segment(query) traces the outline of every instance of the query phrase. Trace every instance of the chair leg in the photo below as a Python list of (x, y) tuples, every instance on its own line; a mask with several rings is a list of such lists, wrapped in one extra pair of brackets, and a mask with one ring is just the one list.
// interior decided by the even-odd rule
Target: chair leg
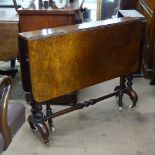
[(15, 68), (16, 60), (16, 59), (12, 60), (11, 61), (11, 69), (14, 69)]
[(18, 71), (19, 70), (15, 68), (15, 66), (16, 60), (14, 59), (15, 60), (11, 60), (11, 69), (7, 70), (0, 70), (0, 75), (7, 75), (13, 77), (11, 78), (15, 77), (15, 76)]

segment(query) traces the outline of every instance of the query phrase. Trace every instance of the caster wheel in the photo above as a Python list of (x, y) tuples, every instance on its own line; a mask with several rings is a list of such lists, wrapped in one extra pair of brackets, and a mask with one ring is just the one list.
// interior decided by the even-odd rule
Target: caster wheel
[(129, 108), (132, 109), (136, 106), (133, 105), (130, 105)]
[(29, 123), (31, 130), (35, 132), (39, 130), (38, 129), (33, 123)]
[(38, 130), (36, 127), (35, 128), (31, 128), (32, 131), (37, 132)]
[(50, 129), (53, 133), (55, 131), (55, 127), (53, 126), (51, 126)]
[(49, 140), (48, 139), (44, 139), (44, 143), (47, 144), (49, 144)]
[(121, 112), (122, 111), (122, 107), (120, 107), (117, 109)]
[(120, 86), (116, 86), (114, 89), (114, 91), (116, 91), (120, 90)]

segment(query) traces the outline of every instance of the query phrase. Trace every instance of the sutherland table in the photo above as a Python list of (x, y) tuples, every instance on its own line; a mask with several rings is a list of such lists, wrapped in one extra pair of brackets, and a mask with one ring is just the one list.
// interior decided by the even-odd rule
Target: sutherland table
[[(35, 30), (49, 28), (57, 27), (61, 26), (72, 25), (79, 23), (80, 23), (80, 10), (83, 3), (83, 1), (75, 0), (65, 8), (63, 9), (58, 9), (50, 7), (46, 8), (42, 7), (39, 7), (38, 2), (37, 0), (30, 8), (26, 9), (19, 8), (18, 10), (19, 18), (19, 22), (20, 32), (30, 31)], [(21, 62), (23, 86), (23, 88), (26, 92), (30, 92), (30, 85), (29, 78), (28, 63), (26, 57), (23, 59), (26, 61), (22, 62)], [(76, 102), (76, 94), (75, 92), (68, 95), (66, 95), (60, 98), (54, 99), (53, 102), (60, 102), (64, 104), (64, 102), (67, 103)]]
[[(130, 18), (116, 18), (114, 19), (106, 20), (61, 27), (60, 28), (46, 29), (46, 34), (44, 30), (27, 32), (19, 34), (19, 47), (21, 54), (27, 53), (29, 59), (30, 75), (32, 99), (31, 105), (32, 109), (31, 110), (32, 114), (28, 116), (28, 121), (32, 130), (36, 130), (38, 129), (42, 136), (45, 143), (48, 143), (49, 132), (48, 127), (53, 129), (53, 118), (54, 118), (72, 111), (78, 110), (95, 104), (98, 102), (108, 98), (114, 96), (118, 99), (119, 110), (122, 110), (122, 99), (124, 94), (127, 94), (131, 99), (133, 103), (130, 107), (135, 107), (138, 97), (135, 91), (133, 90), (132, 73), (137, 70), (139, 62), (140, 45), (144, 30), (144, 21), (140, 19)], [(93, 99), (78, 103), (57, 112), (52, 112), (51, 106), (47, 101), (56, 97), (99, 83), (116, 78), (116, 77), (120, 77), (120, 84), (116, 87), (112, 93)], [(47, 106), (45, 111), (43, 105)], [(19, 61), (23, 61), (22, 56)]]

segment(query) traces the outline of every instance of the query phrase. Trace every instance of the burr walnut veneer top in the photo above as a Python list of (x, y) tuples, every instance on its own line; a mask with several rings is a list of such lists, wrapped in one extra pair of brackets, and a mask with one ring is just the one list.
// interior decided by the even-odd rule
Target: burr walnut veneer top
[(144, 26), (144, 22), (142, 20), (133, 18), (120, 18), (114, 19), (87, 23), (76, 25), (50, 29), (45, 29), (38, 31), (27, 32), (19, 34), (19, 39), (24, 42), (26, 48), (24, 48), (28, 54), (29, 60), (31, 81), (32, 87), (32, 91), (34, 99), (38, 102), (43, 102), (62, 95), (102, 82), (124, 75), (135, 72), (137, 70), (139, 59), (139, 53), (140, 43)]

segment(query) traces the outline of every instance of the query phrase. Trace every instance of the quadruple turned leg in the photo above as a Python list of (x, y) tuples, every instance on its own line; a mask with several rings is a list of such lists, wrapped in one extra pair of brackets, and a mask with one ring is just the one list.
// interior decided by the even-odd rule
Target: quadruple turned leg
[(122, 109), (123, 103), (122, 99), (123, 100), (124, 91), (125, 87), (125, 83), (126, 81), (125, 76), (121, 76), (123, 77), (120, 77), (120, 85), (116, 87), (115, 87), (114, 91), (118, 92), (117, 93), (116, 97), (118, 105), (118, 110), (121, 111)]
[(118, 92), (117, 93), (116, 97), (118, 102), (119, 110), (120, 112), (122, 109), (123, 104), (122, 103), (123, 95), (126, 94), (129, 96), (132, 101), (132, 105), (129, 107), (131, 108), (135, 107), (138, 99), (137, 93), (134, 91), (132, 87), (133, 83), (133, 81), (132, 83), (133, 78), (131, 74), (129, 75), (120, 77), (120, 85), (115, 88), (114, 91)]
[(133, 83), (132, 81), (133, 79), (132, 75), (129, 75), (126, 77), (127, 81), (125, 92), (130, 98), (132, 101), (133, 102), (131, 106), (130, 107), (130, 108), (134, 108), (135, 107), (138, 100), (138, 98), (137, 94), (133, 89), (132, 87)]
[(132, 86), (133, 84), (132, 79), (133, 81), (132, 75), (126, 75), (128, 76), (124, 76), (120, 77), (120, 85), (115, 88), (113, 93), (94, 99), (89, 99), (91, 100), (80, 103), (74, 104), (76, 105), (57, 112), (53, 114), (52, 112), (52, 108), (50, 106), (50, 102), (43, 103), (46, 104), (46, 115), (43, 115), (42, 110), (42, 104), (37, 103), (34, 101), (32, 96), (28, 97), (30, 96), (27, 97), (28, 104), (29, 102), (32, 108), (31, 111), (32, 114), (28, 117), (28, 121), (32, 130), (38, 130), (42, 136), (45, 143), (48, 143), (49, 131), (45, 122), (46, 120), (48, 123), (49, 127), (52, 131), (54, 130), (52, 118), (57, 117), (66, 113), (76, 110), (81, 109), (88, 106), (93, 105), (107, 98), (114, 96), (118, 97), (117, 98), (119, 110), (120, 111), (122, 110), (123, 102), (122, 103), (123, 95), (126, 94), (129, 96), (133, 103), (130, 107), (131, 108), (135, 107), (138, 99), (138, 97), (136, 93), (133, 89)]
[(32, 130), (37, 131), (39, 131), (42, 137), (43, 137), (44, 143), (48, 143), (49, 142), (48, 138), (49, 136), (49, 132), (46, 124), (44, 118), (42, 111), (42, 105), (40, 104), (35, 103), (35, 101), (31, 100), (31, 107), (32, 105), (31, 113), (33, 114), (29, 115), (28, 120), (29, 123)]
[(126, 81), (124, 76), (123, 76), (121, 77), (120, 78), (120, 88), (118, 92), (118, 101), (119, 111), (123, 110), (122, 109), (123, 103), (122, 99), (123, 99), (124, 92), (125, 84)]
[[(52, 114), (52, 108), (50, 106), (50, 102), (47, 102), (46, 107), (46, 116), (48, 117), (52, 116), (53, 112)], [(50, 118), (46, 121), (48, 121), (49, 129), (50, 127), (51, 131), (55, 131), (55, 129), (53, 125), (53, 121), (52, 118)]]

